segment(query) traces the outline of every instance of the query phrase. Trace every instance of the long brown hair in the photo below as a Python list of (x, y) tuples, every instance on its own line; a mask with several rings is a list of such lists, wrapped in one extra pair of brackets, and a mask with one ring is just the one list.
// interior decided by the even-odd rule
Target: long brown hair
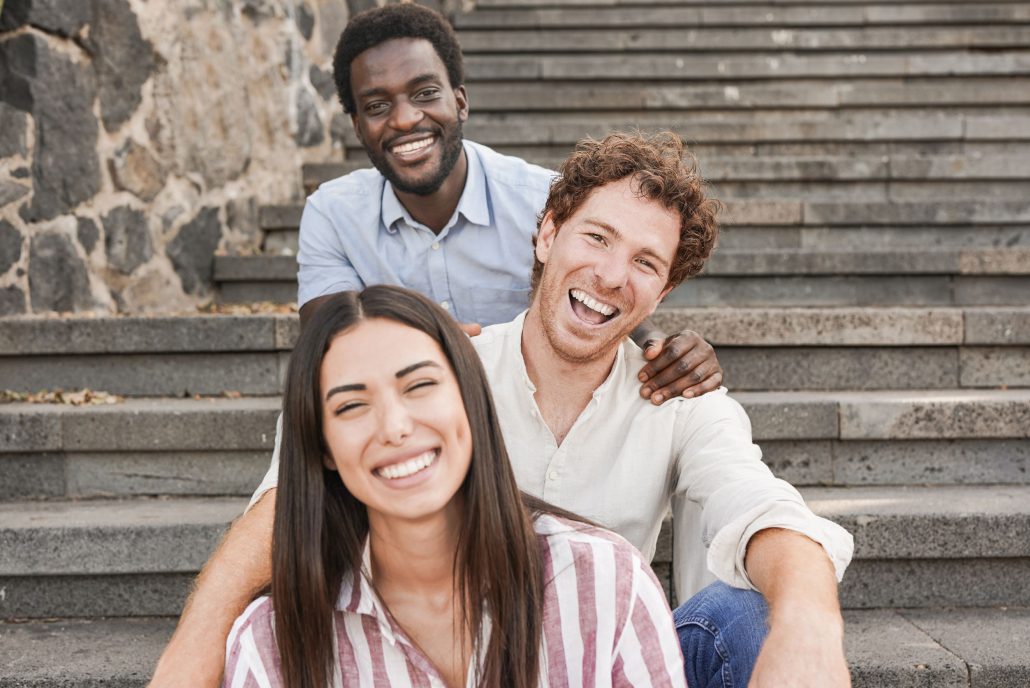
[(474, 643), (472, 656), (478, 656), (483, 613), (490, 611), (492, 628), (481, 667), (477, 661), (478, 685), (535, 688), (538, 679), (543, 597), (542, 563), (530, 512), (555, 511), (537, 500), (520, 496), (508, 459), (485, 373), (473, 346), (447, 313), (420, 294), (396, 287), (375, 285), (360, 292), (343, 292), (324, 302), (305, 326), (293, 350), (285, 385), (280, 467), (274, 524), (272, 589), (277, 641), (285, 684), (288, 688), (325, 688), (330, 682), (337, 653), (332, 617), (343, 578), (361, 569), (363, 547), (369, 528), (366, 507), (348, 492), (338, 474), (323, 467), (323, 456), (328, 454), (322, 430), (320, 371), (323, 359), (334, 337), (366, 318), (386, 318), (414, 328), (437, 340), (454, 371), (467, 414), (472, 438), (472, 461), (460, 490), (465, 505), (455, 562), (456, 596), (464, 608), (463, 623)]

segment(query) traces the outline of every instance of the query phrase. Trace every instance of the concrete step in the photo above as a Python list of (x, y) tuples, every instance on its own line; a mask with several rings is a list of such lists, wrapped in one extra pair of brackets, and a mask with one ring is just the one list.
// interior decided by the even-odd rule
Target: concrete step
[[(896, 157), (874, 155), (861, 157), (769, 157), (731, 156), (720, 158), (709, 158), (699, 161), (703, 177), (718, 184), (721, 191), (724, 183), (759, 182), (779, 184), (801, 182), (839, 183), (851, 187), (856, 182), (916, 182), (1021, 181), (1030, 180), (1030, 160), (1021, 155), (995, 156), (975, 158), (955, 155), (928, 157)], [(307, 164), (302, 167), (303, 182), (307, 190), (313, 190), (323, 183), (357, 170), (371, 168), (367, 159), (357, 158), (345, 162)], [(563, 161), (559, 158), (530, 160), (549, 169), (557, 169)], [(926, 184), (928, 188), (945, 189), (934, 184)]]
[(771, 110), (789, 108), (831, 109), (842, 110), (866, 107), (904, 108), (909, 107), (1014, 106), (1030, 102), (1027, 89), (1030, 82), (1026, 77), (1013, 75), (1002, 77), (971, 75), (967, 76), (898, 79), (885, 77), (875, 79), (843, 78), (834, 81), (803, 79), (725, 83), (652, 83), (647, 79), (634, 82), (593, 80), (588, 82), (548, 80), (545, 84), (534, 81), (513, 81), (467, 80), (475, 98), (475, 113), (494, 112), (637, 110), (749, 110), (756, 118), (766, 116)]
[(475, 80), (591, 80), (701, 81), (771, 80), (804, 78), (830, 80), (883, 77), (891, 78), (949, 76), (1026, 76), (1030, 71), (1030, 54), (1014, 51), (982, 52), (975, 49), (952, 49), (929, 52), (887, 52), (867, 50), (857, 55), (852, 52), (835, 53), (817, 52), (802, 53), (769, 51), (765, 54), (732, 52), (702, 53), (680, 51), (672, 54), (666, 52), (583, 54), (552, 53), (535, 55), (530, 58), (520, 55), (472, 55), (465, 62), (469, 77)]
[[(759, 352), (750, 363), (747, 350), (720, 349), (731, 391), (750, 414), (754, 435), (773, 471), (798, 485), (1030, 484), (1030, 390), (978, 390), (943, 387), (938, 389), (842, 391), (747, 391), (748, 384), (733, 382), (753, 370), (779, 365), (789, 371), (778, 378), (784, 388), (831, 376), (825, 371), (833, 362), (822, 361), (815, 349), (796, 349), (792, 362)], [(6, 479), (0, 485), (0, 501), (150, 495), (249, 495), (267, 469), (281, 400), (270, 397), (253, 399), (125, 399), (121, 404), (101, 407), (16, 404), (0, 405), (0, 466)], [(862, 349), (845, 349), (855, 362), (839, 361), (855, 388), (905, 383), (923, 369), (925, 376), (952, 379), (961, 363), (924, 349), (926, 364), (916, 355), (894, 361), (888, 352), (876, 358)], [(807, 359), (816, 359), (816, 364), (803, 367)]]
[[(981, 608), (977, 609), (887, 610), (845, 610), (845, 652), (850, 664), (853, 688), (924, 688), (1021, 688), (1030, 678), (1030, 665), (1024, 648), (1030, 640), (1030, 611), (1021, 608), (1003, 609)], [(174, 620), (166, 618), (62, 619), (0, 624), (0, 688), (50, 688), (106, 686), (112, 688), (142, 688), (174, 628)]]
[[(915, 0), (911, 2), (904, 0), (878, 0), (874, 3), (870, 3), (866, 0), (477, 0), (476, 11), (536, 8), (558, 8), (581, 7), (601, 8), (624, 7), (694, 7), (699, 8), (737, 6), (746, 6), (756, 9), (762, 9), (779, 6), (818, 6), (835, 7), (849, 5), (889, 5), (893, 3), (904, 4), (927, 4), (931, 5), (962, 4), (960, 0)], [(1019, 0), (1001, 0), (1001, 2), (1016, 2)]]
[[(0, 565), (0, 587), (6, 591), (0, 603), (0, 618), (67, 616), (137, 616), (178, 614), (190, 575), (201, 567), (229, 522), (243, 510), (246, 499), (198, 498), (28, 502), (0, 502), (0, 541), (6, 554)], [(803, 493), (815, 512), (839, 522), (856, 536), (855, 559), (842, 585), (842, 601), (847, 608), (1030, 605), (1030, 485), (979, 486), (803, 488)], [(671, 548), (668, 532), (662, 537), (655, 557), (656, 571), (670, 562)], [(102, 593), (121, 589), (120, 596)]]
[[(666, 298), (667, 305), (695, 307), (727, 306), (740, 307), (767, 306), (913, 306), (1024, 305), (1030, 292), (1030, 249), (1010, 248), (998, 249), (856, 251), (778, 250), (748, 251), (716, 251), (701, 276), (678, 287)], [(216, 257), (215, 279), (219, 284), (219, 299), (226, 304), (268, 301), (291, 303), (296, 297), (296, 260), (291, 255)]]
[(813, 6), (807, 3), (798, 3), (794, 6), (765, 3), (758, 3), (760, 10), (752, 6), (727, 6), (693, 7), (680, 5), (666, 6), (616, 6), (539, 8), (483, 10), (455, 16), (455, 25), (460, 29), (498, 29), (568, 27), (584, 28), (751, 27), (800, 27), (815, 26), (828, 27), (851, 26), (970, 25), (1022, 24), (1030, 20), (1030, 8), (1023, 3), (979, 2), (972, 4), (891, 2), (887, 3), (849, 5), (830, 3)]
[[(919, 141), (934, 142), (993, 141), (1030, 142), (1030, 110), (1016, 107), (1000, 108), (988, 112), (956, 108), (873, 108), (843, 111), (797, 110), (780, 110), (757, 117), (745, 110), (601, 113), (579, 112), (519, 113), (512, 114), (480, 113), (471, 118), (465, 129), (468, 138), (490, 146), (545, 146), (551, 149), (550, 157), (559, 158), (567, 155), (577, 141), (586, 136), (602, 137), (611, 131), (668, 129), (678, 133), (689, 143), (732, 143), (736, 145), (781, 142), (854, 142)], [(361, 146), (353, 131), (346, 129), (343, 142), (351, 150)]]
[(858, 51), (888, 51), (909, 52), (919, 50), (965, 49), (1024, 49), (1030, 42), (1030, 25), (961, 26), (917, 25), (913, 26), (860, 26), (841, 28), (804, 27), (775, 32), (766, 27), (730, 28), (702, 27), (669, 27), (650, 29), (605, 28), (581, 29), (575, 27), (501, 31), (483, 30), (463, 30), (459, 36), (463, 52), (467, 56), (482, 54), (588, 53), (605, 54), (635, 52), (725, 52), (738, 50), (745, 54), (766, 51), (829, 52)]

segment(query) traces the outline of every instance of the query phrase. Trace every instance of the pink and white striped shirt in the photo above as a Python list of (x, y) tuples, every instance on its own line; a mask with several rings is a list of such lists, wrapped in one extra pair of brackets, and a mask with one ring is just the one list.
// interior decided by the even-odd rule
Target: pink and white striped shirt
[[(646, 561), (633, 546), (618, 535), (599, 529), (547, 515), (538, 517), (535, 526), (542, 552), (545, 582), (540, 687), (685, 687), (683, 660), (665, 594)], [(358, 573), (343, 582), (334, 617), (339, 663), (333, 687), (443, 688), (444, 684), (438, 672), (391, 619), (369, 582), (369, 549), (365, 548), (364, 575)], [(281, 688), (283, 684), (274, 632), (274, 615), (271, 597), (262, 597), (254, 601), (236, 621), (228, 639), (223, 688)], [(489, 621), (483, 624), (484, 643), (490, 631)], [(474, 671), (469, 669), (469, 687), (474, 685)]]

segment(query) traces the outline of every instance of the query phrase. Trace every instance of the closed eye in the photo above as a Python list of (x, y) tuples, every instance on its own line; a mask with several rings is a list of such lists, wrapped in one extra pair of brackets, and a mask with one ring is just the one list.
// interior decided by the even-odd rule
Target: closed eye
[(351, 401), (343, 404), (335, 409), (333, 413), (334, 416), (339, 416), (367, 405), (365, 402), (357, 401)]
[(431, 379), (423, 379), (425, 380), (420, 380), (408, 386), (405, 390), (405, 392), (414, 392), (421, 389), (425, 389), (436, 385), (439, 383), (435, 380)]
[(416, 94), (416, 98), (424, 100), (428, 100), (433, 98), (440, 94), (440, 89), (434, 87), (432, 88), (427, 88), (420, 91)]

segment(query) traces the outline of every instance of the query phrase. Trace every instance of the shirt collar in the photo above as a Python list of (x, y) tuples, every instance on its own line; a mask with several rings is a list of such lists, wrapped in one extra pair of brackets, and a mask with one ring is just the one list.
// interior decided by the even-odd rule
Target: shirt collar
[[(477, 153), (467, 142), (463, 142), (467, 163), (466, 183), (454, 215), (448, 222), (444, 232), (455, 223), (458, 215), (462, 216), (469, 223), (485, 227), (492, 226), (488, 190), (482, 164)], [(397, 197), (391, 184), (387, 180), (384, 184), (382, 199), (382, 220), (388, 231), (396, 231), (396, 223), (402, 219), (411, 227), (419, 226)]]
[[(509, 337), (507, 343), (506, 360), (515, 361), (520, 377), (530, 392), (535, 394), (536, 388), (529, 375), (521, 347), (522, 335), (524, 328), (525, 319), (528, 313), (528, 309), (518, 315), (511, 323), (513, 336)], [(629, 344), (627, 339), (618, 347), (612, 368), (605, 380), (596, 388), (592, 394), (593, 399), (599, 399), (613, 386), (614, 382), (622, 375), (626, 365), (626, 348)]]

